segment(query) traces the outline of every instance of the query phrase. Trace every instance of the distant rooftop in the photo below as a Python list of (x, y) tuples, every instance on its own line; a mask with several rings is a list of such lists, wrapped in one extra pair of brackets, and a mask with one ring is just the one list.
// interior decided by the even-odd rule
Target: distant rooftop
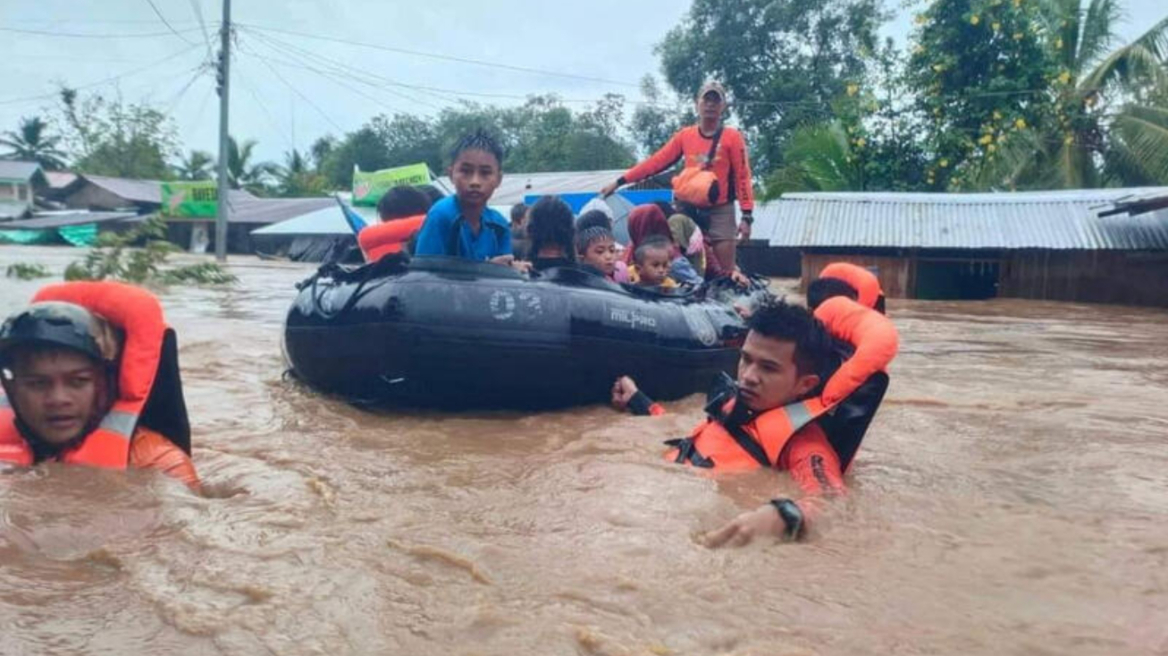
[(768, 239), (770, 246), (796, 248), (905, 248), (950, 249), (1157, 250), (1168, 249), (1168, 209), (1136, 216), (1099, 216), (1123, 200), (1168, 195), (1168, 188), (1130, 188), (1057, 191), (965, 194), (864, 192), (791, 193), (756, 208), (755, 239)]

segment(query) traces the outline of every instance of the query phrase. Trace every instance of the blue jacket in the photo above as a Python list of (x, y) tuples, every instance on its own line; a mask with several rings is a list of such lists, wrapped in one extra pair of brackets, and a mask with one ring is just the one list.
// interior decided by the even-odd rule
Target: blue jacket
[[(481, 261), (504, 255), (512, 254), (511, 232), (509, 224), (499, 212), (488, 207), (484, 208), (481, 218), (482, 225), (478, 235), (472, 235), (470, 227), (462, 218), (456, 194), (440, 200), (431, 207), (419, 233), (415, 249), (415, 256), (446, 255)], [(453, 233), (457, 226), (458, 234)]]

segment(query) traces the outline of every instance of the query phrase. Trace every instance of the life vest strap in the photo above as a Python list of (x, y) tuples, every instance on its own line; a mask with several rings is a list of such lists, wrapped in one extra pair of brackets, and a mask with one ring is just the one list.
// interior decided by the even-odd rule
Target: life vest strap
[(741, 424), (730, 422), (722, 422), (722, 427), (726, 430), (739, 446), (760, 464), (763, 468), (771, 468), (775, 467), (777, 463), (771, 461), (762, 445), (744, 430)]
[(695, 467), (702, 468), (712, 468), (716, 465), (712, 459), (704, 457), (701, 453), (697, 451), (694, 440), (692, 437), (667, 440), (663, 443), (677, 449), (678, 453), (675, 459), (675, 463), (680, 464), (684, 464), (688, 463)]

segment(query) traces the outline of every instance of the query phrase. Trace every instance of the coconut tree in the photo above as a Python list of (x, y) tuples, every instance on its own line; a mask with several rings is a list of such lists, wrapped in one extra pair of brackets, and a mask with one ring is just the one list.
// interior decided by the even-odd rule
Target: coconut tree
[(277, 182), (277, 187), (280, 195), (292, 197), (296, 196), (317, 195), (323, 193), (326, 184), (323, 176), (311, 170), (306, 159), (296, 148), (285, 154), (285, 165), (278, 167), (274, 172)]
[(65, 168), (65, 154), (57, 148), (61, 137), (46, 135), (47, 124), (39, 117), (21, 119), (18, 131), (5, 131), (0, 139), (0, 145), (10, 148), (11, 152), (4, 154), (4, 158), (38, 162), (44, 170), (59, 170)]
[[(1121, 148), (1132, 168), (1146, 169), (1162, 162), (1155, 159), (1155, 150), (1145, 147), (1148, 138), (1156, 133), (1156, 123), (1146, 121), (1146, 115), (1156, 109), (1141, 102), (1147, 88), (1164, 87), (1168, 79), (1165, 67), (1168, 53), (1168, 18), (1161, 20), (1132, 42), (1114, 50), (1115, 28), (1122, 16), (1118, 0), (1087, 0), (1084, 7), (1079, 0), (1049, 0), (1047, 13), (1054, 52), (1061, 70), (1055, 82), (1057, 96), (1054, 115), (1044, 131), (1045, 146), (1041, 163), (1055, 176), (1051, 182), (1063, 187), (1096, 186), (1104, 181), (1098, 165), (1104, 160), (1118, 156), (1107, 152), (1112, 148)], [(1117, 127), (1119, 140), (1107, 138)]]
[(191, 150), (187, 157), (181, 160), (175, 167), (175, 173), (179, 179), (195, 181), (198, 180), (207, 180), (211, 179), (211, 170), (214, 163), (213, 157), (208, 152), (197, 150)]
[(251, 163), (253, 151), (257, 144), (256, 140), (246, 140), (241, 146), (234, 137), (229, 137), (228, 144), (228, 156), (227, 167), (229, 184), (234, 189), (246, 189), (250, 191), (264, 191), (270, 179), (276, 172), (277, 166), (270, 162)]

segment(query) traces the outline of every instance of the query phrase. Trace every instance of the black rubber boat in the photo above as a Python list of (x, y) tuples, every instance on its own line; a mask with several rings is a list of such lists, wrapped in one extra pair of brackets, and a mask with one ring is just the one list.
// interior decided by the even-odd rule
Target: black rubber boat
[(654, 398), (671, 399), (706, 390), (719, 372), (733, 372), (746, 329), (729, 304), (712, 297), (729, 294), (723, 286), (676, 298), (616, 285), (578, 268), (556, 268), (530, 278), (498, 265), (448, 258), (417, 258), (406, 265), (389, 259), (352, 270), (327, 265), (302, 284), (285, 323), (284, 349), (294, 375), (312, 386), (359, 403), (388, 403), (455, 408), (524, 408), (561, 406), (606, 401), (616, 376), (629, 374)]

